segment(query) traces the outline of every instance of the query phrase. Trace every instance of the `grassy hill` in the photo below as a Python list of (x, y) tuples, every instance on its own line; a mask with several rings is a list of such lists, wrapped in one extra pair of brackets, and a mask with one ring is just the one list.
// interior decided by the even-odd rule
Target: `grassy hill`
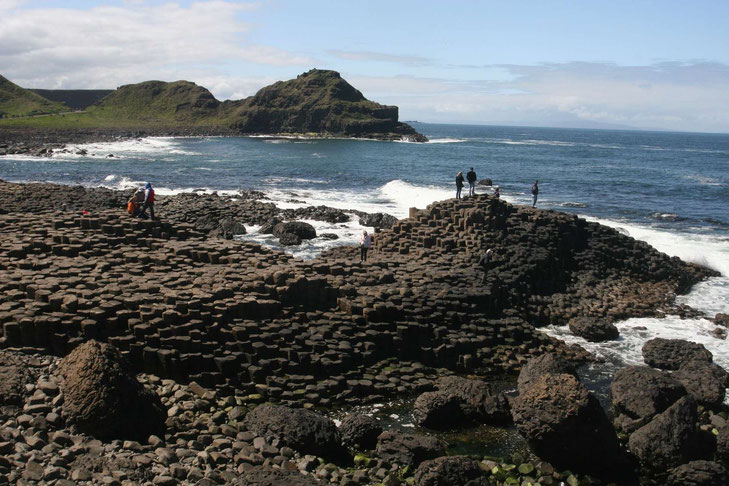
[(73, 110), (84, 110), (102, 99), (114, 91), (109, 89), (87, 89), (71, 90), (29, 89), (33, 92), (51, 101), (59, 102), (64, 104)]
[(32, 118), (0, 120), (0, 127), (12, 127), (68, 129), (161, 129), (176, 130), (190, 128), (207, 128), (228, 133), (251, 134), (306, 134), (397, 139), (405, 136), (421, 142), (425, 139), (408, 125), (398, 121), (398, 107), (379, 104), (368, 100), (336, 72), (314, 69), (291, 80), (278, 82), (262, 89), (255, 95), (244, 100), (219, 102), (207, 89), (187, 81), (166, 82), (150, 81), (120, 87), (81, 113)]
[(51, 101), (29, 90), (23, 88), (13, 83), (4, 77), (0, 75), (0, 112), (1, 118), (24, 116), (30, 116), (53, 113), (58, 113), (70, 111), (68, 107), (61, 103)]

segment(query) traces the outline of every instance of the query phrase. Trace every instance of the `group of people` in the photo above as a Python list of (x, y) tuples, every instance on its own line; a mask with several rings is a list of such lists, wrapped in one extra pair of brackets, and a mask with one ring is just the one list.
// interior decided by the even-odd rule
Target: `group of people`
[(155, 192), (150, 182), (147, 182), (145, 186), (138, 188), (129, 200), (127, 204), (127, 212), (134, 217), (146, 219), (147, 217), (146, 211), (149, 209), (151, 219), (155, 219), (154, 210)]
[(464, 185), (464, 181), (468, 181), (469, 185), (469, 196), (475, 195), (475, 185), (477, 180), (477, 176), (472, 166), (469, 171), (464, 178), (462, 171), (459, 171), (457, 175), (456, 180), (457, 193), (456, 198), (459, 199), (461, 198), (461, 192)]
[[(467, 181), (469, 185), (469, 196), (475, 195), (475, 185), (478, 177), (472, 166), (464, 178), (463, 172), (459, 171), (456, 177), (456, 199), (461, 199), (461, 193), (464, 186), (464, 182)], [(537, 179), (531, 188), (532, 198), (532, 207), (535, 207), (537, 202), (539, 192), (538, 181)], [(500, 198), (500, 190), (497, 185), (494, 190), (493, 197)]]

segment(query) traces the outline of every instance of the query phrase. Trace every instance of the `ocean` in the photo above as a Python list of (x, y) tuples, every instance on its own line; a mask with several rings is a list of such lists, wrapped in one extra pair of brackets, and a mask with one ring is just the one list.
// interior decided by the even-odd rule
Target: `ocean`
[[(716, 134), (428, 124), (413, 122), (413, 126), (431, 140), (426, 144), (343, 139), (318, 140), (274, 137), (219, 138), (154, 138), (72, 146), (71, 153), (42, 158), (23, 156), (0, 156), (0, 179), (16, 182), (40, 181), (130, 190), (151, 180), (160, 195), (190, 191), (232, 194), (245, 189), (261, 190), (281, 208), (323, 204), (337, 208), (389, 213), (400, 218), (407, 217), (409, 207), (424, 207), (431, 202), (455, 196), (455, 175), (473, 166), (479, 178), (488, 178), (498, 185), (503, 199), (516, 204), (531, 204), (530, 186), (538, 179), (540, 188), (538, 207), (573, 213), (613, 227), (668, 254), (711, 267), (723, 275), (700, 284), (680, 301), (711, 315), (729, 310), (729, 135)], [(631, 319), (617, 324), (622, 336), (617, 341), (595, 344), (570, 335), (565, 326), (548, 328), (544, 331), (573, 343), (579, 343), (605, 361), (584, 371), (584, 379), (604, 396), (606, 385), (617, 366), (642, 363), (640, 346), (651, 337), (683, 338), (702, 343), (714, 354), (714, 360), (729, 370), (729, 343), (712, 335), (715, 326), (708, 320), (669, 316), (659, 319)], [(331, 245), (356, 243), (362, 228), (355, 217), (351, 223), (333, 225), (312, 221), (318, 232), (337, 233), (339, 240), (313, 241), (291, 251), (295, 256), (309, 259)], [(276, 247), (269, 237), (257, 234), (257, 227), (249, 227), (245, 238)], [(87, 156), (74, 153), (85, 148)], [(479, 185), (477, 192), (490, 190)]]

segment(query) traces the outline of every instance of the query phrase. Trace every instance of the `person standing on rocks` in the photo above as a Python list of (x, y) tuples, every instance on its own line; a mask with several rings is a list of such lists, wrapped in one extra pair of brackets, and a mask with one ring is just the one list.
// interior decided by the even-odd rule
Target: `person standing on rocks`
[(483, 272), (481, 283), (485, 285), (489, 268), (489, 266), (493, 253), (493, 249), (487, 249), (485, 253), (482, 254), (477, 264), (482, 268)]
[(494, 198), (499, 199), (500, 197), (500, 191), (499, 187), (496, 187), (493, 194)]
[(372, 244), (372, 238), (365, 229), (361, 238), (360, 243), (360, 262), (367, 262), (367, 251), (371, 248)]
[(475, 172), (473, 167), (472, 166), (466, 176), (467, 180), (469, 184), (469, 196), (471, 196), (475, 195), (475, 185), (477, 180), (477, 176)]
[(538, 180), (535, 180), (535, 182), (533, 185), (531, 190), (532, 194), (533, 206), (532, 204), (533, 209), (536, 205), (536, 203), (538, 198), (539, 190), (538, 184)]
[(461, 198), (461, 193), (462, 189), (464, 186), (464, 177), (462, 173), (462, 171), (459, 171), (456, 178), (456, 183), (457, 193), (456, 198), (459, 199)]
[(142, 218), (146, 218), (146, 211), (148, 207), (150, 211), (150, 215), (151, 219), (155, 219), (154, 213), (154, 209), (155, 193), (150, 182), (147, 182), (145, 188), (145, 195), (142, 210), (138, 217)]

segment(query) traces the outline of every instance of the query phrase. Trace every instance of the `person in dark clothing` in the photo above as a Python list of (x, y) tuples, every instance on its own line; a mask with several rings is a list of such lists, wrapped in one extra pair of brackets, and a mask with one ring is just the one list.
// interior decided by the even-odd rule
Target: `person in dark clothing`
[(469, 184), (469, 195), (471, 196), (475, 195), (475, 184), (477, 180), (477, 176), (475, 172), (473, 166), (468, 173), (467, 172), (466, 178)]
[(143, 206), (138, 218), (146, 218), (146, 211), (148, 207), (150, 211), (150, 215), (151, 219), (155, 220), (154, 209), (155, 193), (150, 182), (147, 182), (145, 188), (145, 193)]
[(464, 177), (462, 173), (462, 171), (459, 171), (456, 178), (456, 183), (457, 193), (456, 198), (459, 199), (461, 198), (461, 193), (462, 189), (464, 186)]
[(482, 254), (477, 264), (482, 268), (483, 272), (481, 283), (484, 284), (486, 283), (486, 279), (488, 274), (489, 266), (492, 257), (493, 251), (492, 249), (487, 249), (485, 253)]
[(532, 207), (535, 207), (538, 198), (539, 190), (538, 184), (538, 180), (536, 180), (532, 187), (531, 191), (532, 193), (533, 199), (533, 203)]
[(499, 199), (500, 197), (500, 191), (499, 187), (496, 187), (493, 194), (494, 198)]

